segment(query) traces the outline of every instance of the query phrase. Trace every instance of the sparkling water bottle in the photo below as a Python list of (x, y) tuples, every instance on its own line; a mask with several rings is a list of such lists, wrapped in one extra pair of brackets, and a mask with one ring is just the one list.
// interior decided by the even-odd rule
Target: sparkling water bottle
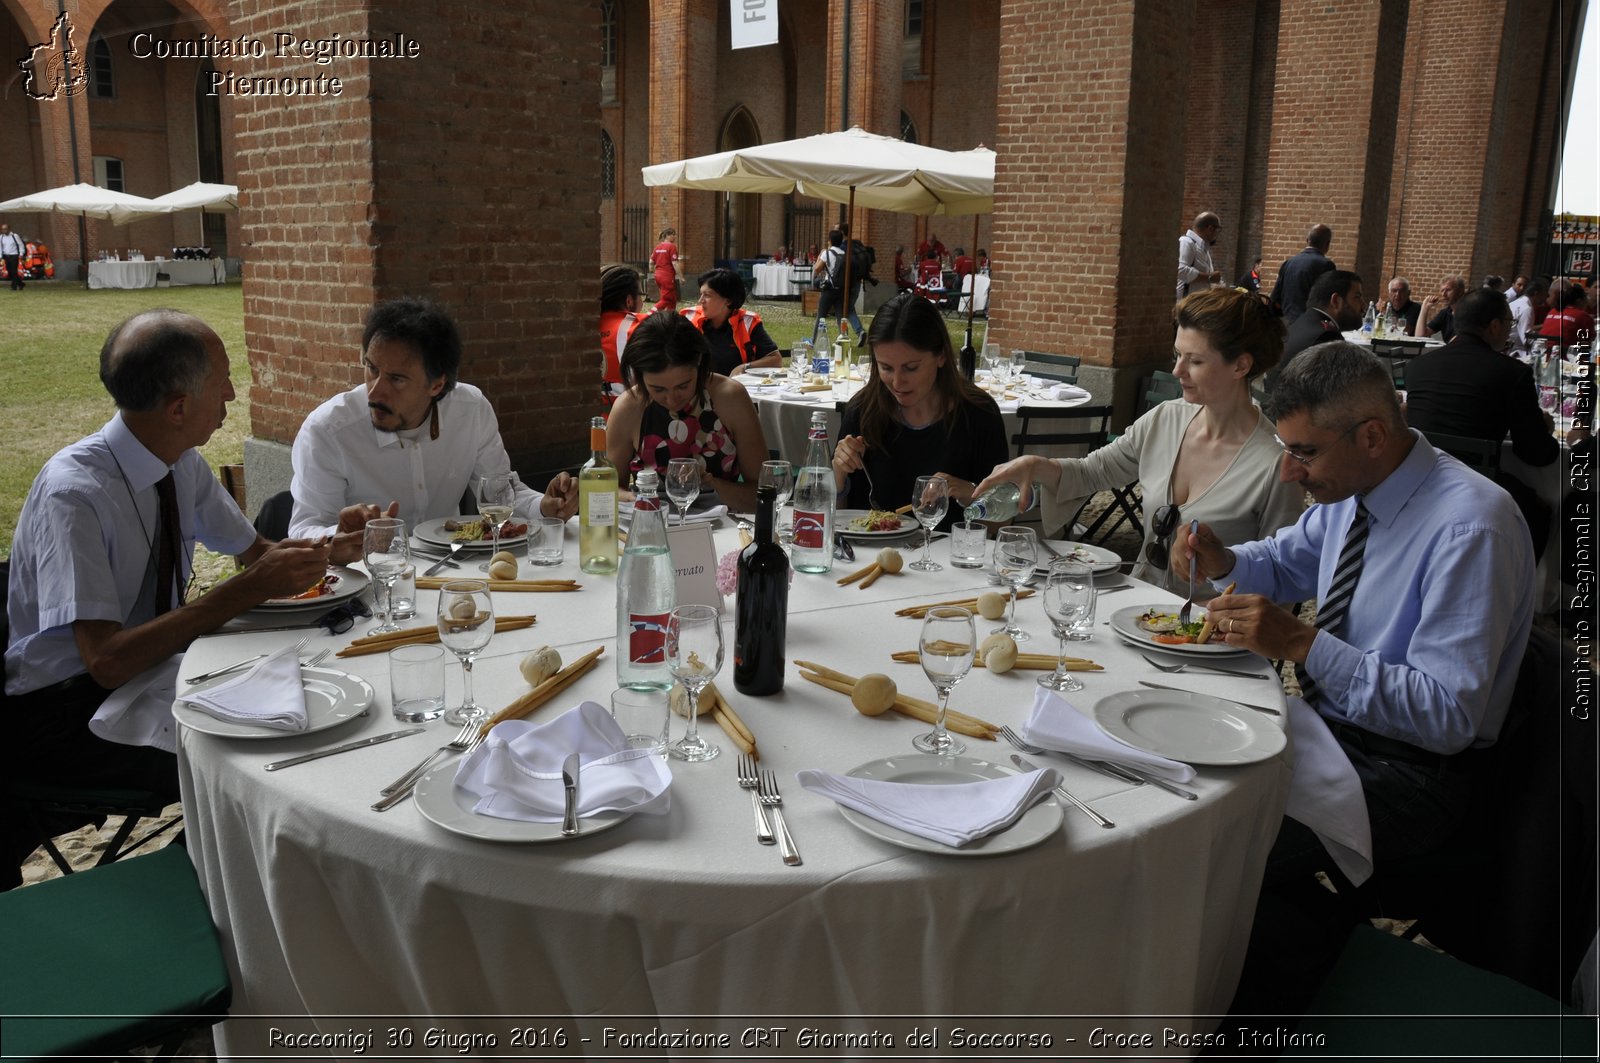
[(617, 580), (617, 679), (619, 687), (668, 690), (673, 684), (665, 652), (665, 642), (670, 614), (675, 605), (675, 575), (669, 550), (662, 510), (656, 495), (658, 476), (653, 468), (638, 472), (634, 513)]
[(809, 432), (810, 439), (804, 464), (798, 473), (794, 494), (794, 535), (792, 553), (793, 566), (798, 572), (825, 573), (831, 570), (833, 561), (834, 525), (837, 493), (828, 440), (826, 414), (819, 410), (813, 412)]
[[(1019, 511), (1020, 488), (1011, 482), (1002, 482), (969, 503), (964, 508), (965, 519), (973, 521), (1005, 521), (1017, 516)], [(1026, 512), (1030, 512), (1038, 506), (1044, 486), (1036, 482), (1032, 484), (1030, 503)]]

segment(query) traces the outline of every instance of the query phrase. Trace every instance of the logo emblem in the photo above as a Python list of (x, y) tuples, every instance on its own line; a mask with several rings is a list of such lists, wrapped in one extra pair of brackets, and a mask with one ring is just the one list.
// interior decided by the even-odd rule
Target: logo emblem
[(40, 101), (49, 101), (82, 94), (88, 85), (88, 75), (72, 40), (73, 30), (69, 14), (63, 12), (56, 21), (46, 42), (32, 46), (29, 56), (16, 62), (24, 73), (24, 90), (29, 98)]

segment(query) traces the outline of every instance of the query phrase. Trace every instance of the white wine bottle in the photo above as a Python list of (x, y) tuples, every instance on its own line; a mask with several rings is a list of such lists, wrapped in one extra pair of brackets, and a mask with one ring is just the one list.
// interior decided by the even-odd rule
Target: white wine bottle
[(614, 574), (618, 567), (618, 472), (607, 456), (606, 426), (603, 418), (596, 417), (591, 420), (590, 432), (592, 456), (579, 472), (580, 568), (587, 574)]

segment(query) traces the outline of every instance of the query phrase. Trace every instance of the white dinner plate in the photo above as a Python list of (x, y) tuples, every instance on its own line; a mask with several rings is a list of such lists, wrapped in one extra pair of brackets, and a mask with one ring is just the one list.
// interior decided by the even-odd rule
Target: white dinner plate
[(787, 376), (788, 370), (782, 367), (759, 367), (747, 369), (742, 375), (761, 379), (769, 379)]
[[(1236, 656), (1248, 654), (1249, 650), (1224, 643), (1211, 643), (1200, 645), (1191, 643), (1171, 645), (1156, 641), (1150, 633), (1139, 627), (1137, 621), (1139, 616), (1150, 610), (1176, 613), (1181, 607), (1177, 604), (1158, 604), (1130, 606), (1116, 611), (1110, 618), (1111, 629), (1126, 640), (1140, 646), (1182, 655), (1213, 656)], [(1197, 619), (1204, 619), (1205, 611), (1197, 606), (1192, 615)]]
[(866, 517), (869, 511), (862, 509), (835, 509), (835, 533), (854, 539), (898, 539), (913, 534), (920, 535), (922, 530), (921, 525), (910, 514), (898, 514), (902, 522), (900, 528), (894, 530), (872, 531), (851, 530), (849, 525), (852, 520)]
[[(955, 856), (985, 856), (1020, 850), (1041, 843), (1059, 828), (1063, 817), (1061, 806), (1052, 793), (1030, 807), (1012, 826), (957, 848), (901, 830), (843, 805), (837, 806), (845, 819), (863, 832), (895, 845), (918, 851)], [(846, 773), (849, 777), (912, 784), (954, 785), (1001, 778), (1022, 774), (1014, 768), (967, 756), (945, 757), (916, 753), (907, 753), (871, 761)]]
[[(1065, 559), (1080, 561), (1090, 566), (1091, 573), (1095, 575), (1116, 572), (1123, 563), (1120, 555), (1108, 549), (1090, 544), (1071, 541), (1058, 541), (1050, 540), (1050, 545)], [(1048, 572), (1050, 565), (1057, 559), (1041, 548), (1038, 570), (1041, 574)]]
[(367, 588), (370, 581), (365, 573), (343, 566), (330, 566), (328, 574), (338, 578), (327, 594), (308, 599), (294, 598), (268, 599), (249, 611), (262, 610), (274, 613), (302, 610), (326, 611), (358, 595)]
[[(690, 506), (686, 516), (681, 522), (678, 507), (663, 495), (658, 496), (668, 527), (675, 527), (681, 524), (714, 523), (729, 513), (728, 507), (720, 502), (715, 494), (701, 494)], [(618, 519), (624, 528), (630, 528), (634, 512), (633, 500), (622, 500), (618, 507)]]
[(1241, 765), (1272, 758), (1286, 747), (1286, 732), (1256, 711), (1222, 699), (1189, 691), (1121, 691), (1098, 700), (1093, 709), (1094, 720), (1106, 734), (1135, 748), (1193, 765)]
[[(440, 518), (422, 522), (413, 529), (414, 537), (427, 545), (448, 551), (455, 541), (454, 532), (446, 531), (444, 525), (446, 520), (454, 520), (464, 522), (479, 519), (468, 515), (464, 515), (451, 518)], [(526, 539), (526, 533), (514, 536), (502, 535), (499, 541), (500, 548), (504, 549), (524, 543)], [(493, 550), (493, 541), (488, 539), (464, 543), (464, 551)], [(512, 520), (517, 523), (525, 522), (514, 516)]]
[[(197, 732), (231, 738), (254, 739), (288, 738), (331, 728), (342, 724), (366, 711), (374, 700), (374, 689), (362, 678), (345, 672), (319, 668), (301, 668), (309, 726), (303, 731), (289, 731), (252, 724), (222, 720), (192, 707), (180, 699), (174, 703), (173, 715), (178, 722)], [(212, 687), (238, 677), (236, 673), (211, 681)]]
[(485, 841), (515, 843), (537, 843), (571, 841), (615, 827), (634, 814), (626, 810), (609, 810), (583, 816), (579, 822), (580, 834), (575, 838), (563, 837), (560, 822), (536, 822), (508, 819), (477, 814), (472, 809), (477, 800), (454, 784), (458, 764), (453, 761), (432, 769), (419, 780), (414, 788), (413, 799), (419, 812), (427, 819), (449, 832)]

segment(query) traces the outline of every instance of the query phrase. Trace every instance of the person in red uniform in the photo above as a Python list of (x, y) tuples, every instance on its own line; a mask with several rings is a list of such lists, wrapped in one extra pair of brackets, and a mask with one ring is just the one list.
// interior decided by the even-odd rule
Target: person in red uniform
[(973, 259), (965, 253), (965, 249), (957, 246), (952, 267), (959, 279), (963, 279), (975, 271), (975, 264)]
[(677, 235), (675, 229), (669, 227), (661, 231), (658, 244), (651, 253), (650, 260), (656, 282), (661, 294), (653, 309), (675, 310), (679, 301), (679, 288), (681, 277), (681, 257), (673, 238)]
[(620, 368), (620, 357), (634, 326), (647, 315), (641, 312), (643, 297), (639, 274), (628, 265), (614, 265), (602, 270), (600, 304), (600, 342), (603, 364), (602, 399), (608, 407), (622, 394), (625, 387)]
[(1595, 318), (1586, 308), (1587, 294), (1580, 284), (1557, 282), (1552, 287), (1551, 309), (1544, 318), (1539, 330), (1539, 336), (1556, 341), (1563, 348), (1576, 344), (1585, 344), (1594, 342)]
[(917, 252), (917, 258), (919, 262), (926, 260), (931, 252), (936, 260), (942, 264), (947, 254), (947, 249), (940, 241), (936, 234), (930, 234), (919, 246)]

